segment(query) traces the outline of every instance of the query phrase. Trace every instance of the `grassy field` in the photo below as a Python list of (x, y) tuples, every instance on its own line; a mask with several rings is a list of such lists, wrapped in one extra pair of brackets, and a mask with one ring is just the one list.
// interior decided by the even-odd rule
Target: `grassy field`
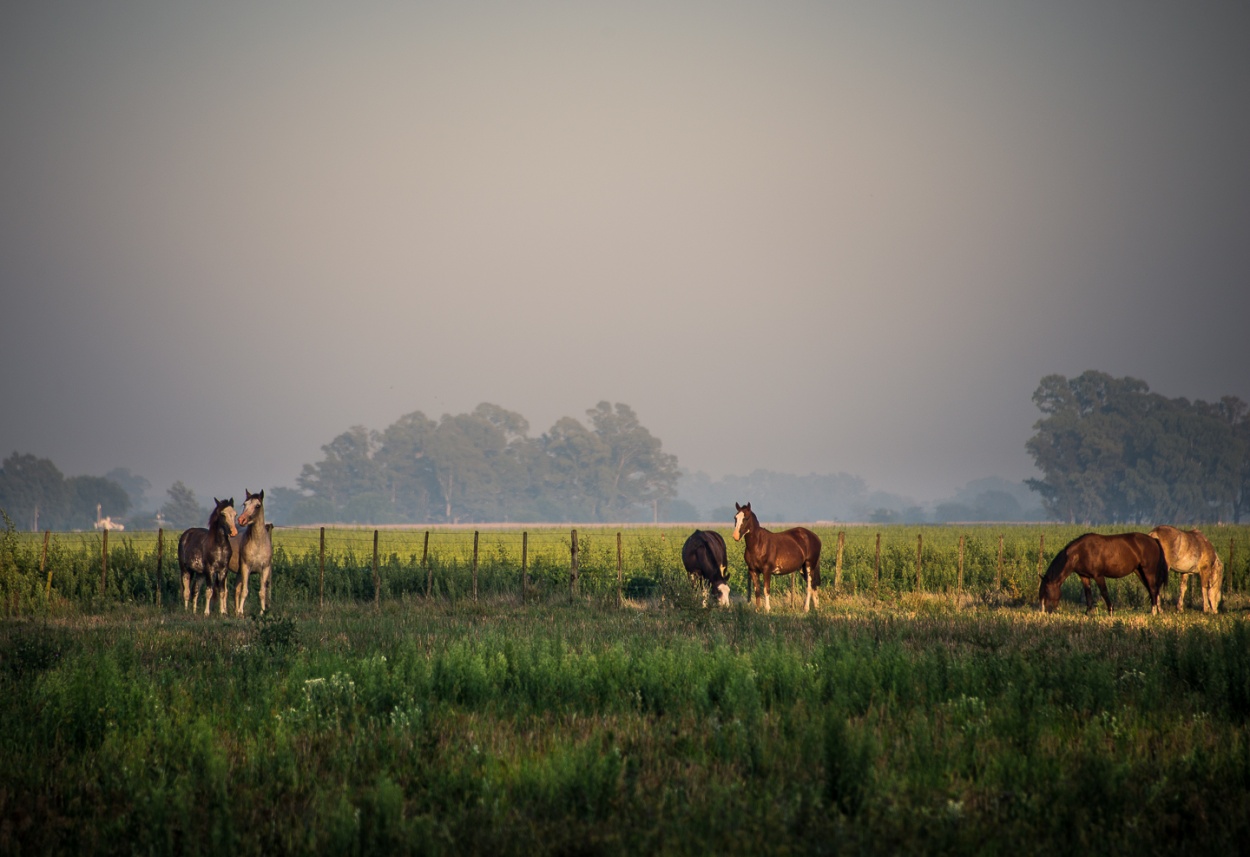
[(702, 610), (679, 588), (663, 599), (617, 602), (585, 594), (520, 605), (510, 594), (450, 599), (399, 595), (373, 604), (349, 599), (327, 605), (288, 597), (268, 619), (201, 617), (134, 603), (0, 620), (0, 853), (552, 853), (1036, 853), (1127, 854), (1240, 851), (1250, 834), (1250, 600), (1232, 593), (1220, 617), (1171, 611), (1154, 619), (1139, 609), (1088, 619), (1071, 605), (1051, 617), (1012, 603), (941, 594), (845, 595), (806, 616), (784, 600), (767, 616), (739, 603), (729, 610)]

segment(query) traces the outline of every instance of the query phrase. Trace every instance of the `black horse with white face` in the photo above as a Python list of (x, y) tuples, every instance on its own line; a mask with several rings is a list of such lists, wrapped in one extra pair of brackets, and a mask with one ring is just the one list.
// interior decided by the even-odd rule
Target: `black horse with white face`
[(686, 540), (682, 550), (682, 558), (685, 568), (692, 579), (700, 583), (704, 588), (704, 605), (706, 606), (708, 589), (715, 589), (720, 606), (729, 606), (729, 589), (727, 565), (727, 553), (725, 541), (718, 532), (706, 530), (697, 530)]

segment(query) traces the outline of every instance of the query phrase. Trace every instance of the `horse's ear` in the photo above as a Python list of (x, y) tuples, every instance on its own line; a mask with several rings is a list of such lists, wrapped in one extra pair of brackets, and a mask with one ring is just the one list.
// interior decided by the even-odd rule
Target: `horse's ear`
[(214, 501), (215, 505), (220, 506), (222, 502), (215, 497), (214, 497)]
[(745, 511), (750, 511), (751, 509), (751, 503), (749, 502), (742, 507), (741, 508)]
[(257, 496), (262, 502), (263, 504), (264, 494), (264, 489), (262, 489)]
[(743, 507), (740, 505), (735, 501), (735, 506), (737, 511), (741, 511)]
[(226, 506), (227, 505), (232, 507), (235, 505), (234, 498), (230, 498), (227, 502)]

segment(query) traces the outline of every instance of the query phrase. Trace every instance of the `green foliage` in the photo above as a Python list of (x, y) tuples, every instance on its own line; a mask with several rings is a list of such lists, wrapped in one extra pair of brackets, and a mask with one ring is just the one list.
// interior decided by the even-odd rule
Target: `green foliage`
[(1056, 520), (1141, 522), (1239, 520), (1250, 494), (1250, 409), (1236, 397), (1224, 397), (1219, 403), (1170, 399), (1151, 393), (1144, 382), (1131, 378), (1117, 379), (1103, 373), (1090, 371), (1070, 380), (1058, 375), (1045, 376), (1032, 398), (1044, 415), (1035, 425), (1037, 433), (1025, 444), (1044, 478), (1028, 483), (1042, 495), (1046, 509)]
[(492, 853), (793, 851), (863, 853), (1037, 852), (1152, 853), (1182, 840), (1187, 849), (1230, 854), (1250, 832), (1250, 750), (1243, 725), (1250, 710), (1250, 634), (1241, 618), (1177, 614), (1130, 624), (992, 608), (906, 614), (895, 605), (856, 600), (825, 617), (729, 611), (615, 610), (568, 602), (482, 612), (419, 604), (383, 611), (348, 604), (326, 614), (295, 612), (253, 624), (143, 610), (102, 620), (0, 621), (0, 818), (0, 849), (7, 853), (219, 852)]

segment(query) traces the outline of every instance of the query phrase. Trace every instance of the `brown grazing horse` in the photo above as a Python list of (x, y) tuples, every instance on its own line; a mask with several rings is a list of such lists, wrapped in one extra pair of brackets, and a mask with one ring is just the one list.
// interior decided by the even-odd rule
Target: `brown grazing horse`
[(1153, 614), (1160, 613), (1160, 594), (1167, 581), (1168, 565), (1158, 541), (1143, 533), (1134, 532), (1107, 536), (1089, 533), (1074, 539), (1057, 554), (1042, 577), (1039, 590), (1040, 607), (1046, 612), (1053, 612), (1058, 605), (1062, 583), (1072, 573), (1078, 574), (1084, 587), (1088, 614), (1096, 610), (1090, 583), (1091, 579), (1097, 584), (1110, 616), (1113, 612), (1105, 578), (1122, 578), (1135, 572), (1148, 590)]
[(245, 602), (248, 594), (248, 578), (251, 573), (260, 573), (259, 596), (261, 613), (267, 612), (271, 598), (272, 551), (271, 524), (266, 524), (263, 505), (264, 491), (253, 494), (245, 488), (245, 503), (238, 517), (238, 525), (243, 528), (231, 540), (233, 554), (230, 560), (230, 570), (240, 572), (240, 579), (235, 589), (236, 615), (243, 615)]
[(1160, 542), (1170, 570), (1180, 573), (1178, 611), (1183, 611), (1189, 574), (1198, 573), (1201, 582), (1204, 612), (1218, 613), (1220, 602), (1224, 567), (1211, 542), (1198, 530), (1183, 531), (1174, 527), (1163, 525), (1154, 528), (1149, 535)]
[(816, 591), (820, 584), (820, 564), (821, 540), (808, 529), (797, 527), (774, 533), (761, 526), (749, 503), (742, 505), (735, 503), (737, 509), (732, 537), (737, 541), (745, 539), (744, 559), (750, 576), (750, 588), (755, 591), (756, 604), (758, 608), (762, 589), (765, 611), (770, 611), (770, 578), (772, 574), (782, 575), (802, 570), (806, 580), (805, 612), (818, 602)]
[[(189, 528), (180, 535), (178, 546), (178, 558), (181, 571), (184, 609), (193, 611), (206, 582), (209, 589), (205, 596), (205, 615), (209, 615), (212, 596), (216, 594), (222, 615), (227, 613), (227, 598), (226, 575), (232, 552), (230, 537), (237, 534), (234, 499), (220, 500), (214, 499), (215, 507), (209, 518), (207, 528)], [(191, 591), (193, 577), (195, 585), (194, 598)]]

